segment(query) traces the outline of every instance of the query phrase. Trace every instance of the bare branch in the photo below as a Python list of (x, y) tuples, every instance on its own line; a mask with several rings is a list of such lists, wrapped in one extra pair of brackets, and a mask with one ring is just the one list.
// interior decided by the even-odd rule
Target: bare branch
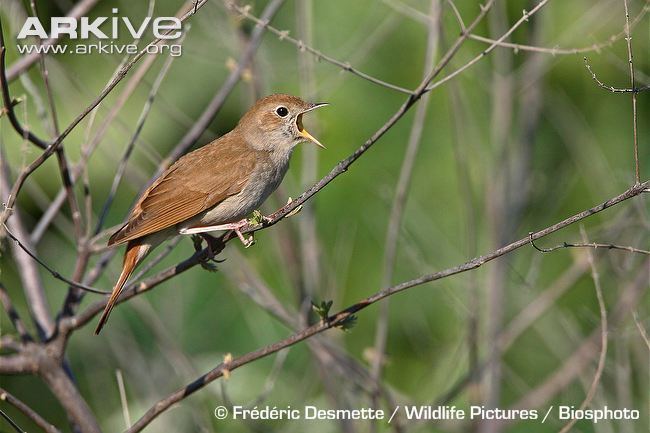
[(154, 177), (159, 176), (164, 170), (169, 165), (177, 159), (191, 147), (200, 137), (218, 113), (235, 86), (239, 81), (244, 71), (251, 62), (260, 44), (266, 28), (264, 24), (268, 24), (279, 10), (283, 4), (285, 0), (274, 0), (269, 2), (262, 13), (261, 23), (253, 30), (247, 46), (242, 53), (236, 66), (231, 72), (220, 89), (215, 95), (203, 112), (200, 117), (174, 148), (160, 166)]
[[(632, 103), (633, 143), (634, 158), (635, 170), (635, 182), (639, 184), (640, 180), (639, 157), (638, 152), (638, 142), (637, 119), (637, 92), (632, 92)], [(635, 74), (633, 61), (632, 42), (630, 31), (629, 13), (627, 0), (623, 0), (625, 15), (625, 31), (627, 46), (631, 88), (635, 90)]]
[(636, 88), (619, 88), (608, 85), (603, 82), (599, 80), (595, 73), (592, 69), (587, 57), (584, 57), (585, 66), (592, 78), (596, 83), (600, 87), (610, 92), (615, 93), (637, 93), (648, 90), (650, 89), (650, 85), (648, 85)]
[(0, 302), (3, 306), (12, 324), (18, 333), (21, 338), (22, 342), (33, 341), (32, 337), (29, 333), (18, 313), (13, 305), (12, 301), (3, 284), (0, 281)]
[(61, 433), (55, 426), (48, 422), (30, 407), (4, 389), (0, 387), (0, 400), (5, 401), (16, 408), (25, 415), (46, 433)]
[(633, 311), (633, 318), (636, 326), (643, 340), (648, 348), (649, 351), (650, 349), (650, 339), (646, 330), (643, 325), (639, 320), (638, 315), (636, 311)]
[[(578, 410), (584, 410), (590, 403), (594, 396), (604, 369), (608, 344), (607, 336), (608, 332), (607, 313), (600, 283), (600, 279), (591, 250), (587, 250), (587, 255), (591, 271), (599, 307), (601, 323), (600, 328), (601, 338), (598, 365), (591, 384), (586, 396)], [(573, 426), (577, 422), (577, 418), (573, 418), (563, 426), (559, 433), (567, 433)], [(588, 243), (587, 237), (583, 227), (581, 225), (581, 230), (583, 242)]]
[(582, 248), (605, 249), (611, 249), (625, 251), (642, 254), (650, 255), (650, 251), (644, 250), (629, 246), (618, 245), (609, 243), (570, 243), (564, 242), (561, 244), (548, 248), (543, 248), (539, 247), (535, 244), (534, 240), (530, 240), (532, 246), (538, 251), (543, 253), (547, 253), (555, 251), (559, 249), (566, 248)]
[[(22, 57), (9, 68), (7, 72), (7, 77), (8, 81), (12, 81), (29, 68), (41, 57), (43, 56), (44, 51), (36, 51), (34, 52)], [(82, 0), (75, 5), (66, 16), (77, 19), (87, 14), (98, 1), (99, 0)], [(42, 43), (44, 46), (57, 44), (59, 41), (58, 37), (48, 39)]]
[[(393, 199), (385, 236), (382, 286), (386, 287), (392, 284), (393, 276), (397, 253), (397, 247), (402, 224), (402, 218), (410, 187), (413, 170), (421, 142), (427, 112), (429, 105), (430, 94), (425, 94), (416, 110)], [(388, 331), (389, 301), (385, 301), (381, 306), (380, 314), (377, 323), (371, 373), (373, 378), (378, 381), (385, 361), (384, 354), (386, 350)], [(424, 64), (423, 80), (426, 76), (427, 70), (434, 62), (437, 54), (441, 28), (440, 20), (441, 14), (441, 6), (439, 0), (431, 0), (429, 9), (427, 41)], [(376, 407), (377, 395), (373, 395), (374, 403), (372, 407)], [(373, 429), (376, 429), (376, 423), (372, 423)]]
[[(475, 258), (457, 266), (416, 278), (382, 290), (311, 326), (293, 334), (285, 339), (233, 359), (229, 362), (220, 364), (212, 370), (154, 404), (126, 433), (133, 433), (138, 432), (145, 428), (150, 422), (174, 404), (182, 400), (213, 381), (223, 376), (225, 371), (232, 373), (235, 369), (295, 344), (331, 328), (340, 326), (356, 313), (385, 298), (414, 287), (475, 269), (490, 261), (505, 255), (529, 243), (529, 237), (525, 237), (517, 241), (509, 244), (487, 254)], [(640, 195), (650, 184), (649, 180), (640, 184), (636, 184), (623, 193), (601, 204), (574, 215), (542, 230), (533, 233), (530, 237), (538, 239), (595, 214), (633, 197)], [(87, 322), (89, 313), (93, 316), (104, 308), (100, 305), (80, 318), (75, 325), (83, 320)], [(118, 302), (124, 301), (126, 297), (122, 296)]]
[(46, 368), (40, 370), (39, 375), (47, 385), (74, 424), (84, 433), (101, 433), (101, 430), (93, 413), (81, 394), (71, 379), (62, 366), (58, 365), (52, 364), (50, 359), (50, 365)]
[[(108, 195), (100, 213), (98, 219), (95, 229), (92, 234), (97, 235), (101, 230), (104, 222), (126, 169), (127, 164), (146, 121), (153, 105), (153, 103), (163, 81), (175, 57), (169, 55), (159, 72), (150, 90), (149, 94), (138, 119), (135, 129), (119, 163)], [(182, 44), (188, 30), (186, 30), (177, 43)]]
[[(0, 223), (5, 223), (10, 214), (10, 210), (14, 203), (18, 194), (27, 178), (51, 156), (75, 127), (117, 86), (130, 70), (141, 58), (147, 54), (147, 48), (158, 44), (165, 39), (157, 38), (151, 42), (123, 66), (103, 90), (68, 126), (53, 142), (48, 144), (44, 151), (22, 171), (16, 180), (10, 192), (6, 207), (0, 217)], [(192, 9), (180, 17), (182, 23), (193, 15)], [(200, 0), (195, 6), (197, 9), (203, 6), (208, 0)], [(4, 54), (0, 52), (2, 60), (4, 62)], [(4, 69), (4, 63), (2, 63), (0, 68)], [(168, 33), (174, 30), (168, 30)]]
[[(53, 333), (54, 328), (54, 324), (38, 268), (29, 255), (15, 244), (12, 244), (12, 253), (15, 263), (22, 270), (19, 274), (24, 292), (29, 306), (31, 315), (37, 330), (39, 337), (43, 340)], [(9, 188), (9, 169), (5, 156), (0, 154), (0, 195), (5, 206), (9, 199), (7, 195)], [(7, 227), (24, 239), (28, 236), (20, 214), (17, 210), (14, 210), (14, 218), (7, 222)], [(29, 245), (28, 249), (33, 249)]]
[(4, 39), (4, 34), (2, 26), (2, 21), (0, 21), (0, 84), (4, 106), (3, 112), (6, 114), (12, 126), (20, 136), (42, 149), (47, 148), (48, 143), (36, 136), (31, 132), (25, 129), (20, 123), (15, 113), (14, 106), (9, 91), (7, 78), (5, 72), (5, 67), (6, 47)]
[(281, 41), (286, 41), (296, 46), (302, 52), (307, 52), (313, 55), (319, 60), (323, 60), (336, 66), (343, 70), (380, 86), (406, 94), (414, 94), (411, 90), (382, 80), (360, 71), (348, 63), (340, 61), (323, 53), (308, 45), (301, 40), (297, 40), (289, 35), (289, 31), (283, 31), (271, 26), (264, 20), (256, 17), (250, 13), (248, 7), (241, 7), (234, 3), (229, 2), (228, 7), (237, 12), (244, 17), (267, 29), (270, 32), (278, 36)]
[(30, 257), (49, 272), (54, 278), (66, 283), (73, 287), (86, 291), (98, 294), (108, 295), (112, 292), (97, 289), (69, 279), (65, 277), (51, 267), (25, 246), (9, 229), (6, 224), (3, 226), (8, 236)]
[[(457, 76), (475, 64), (479, 61), (513, 33), (520, 25), (527, 21), (549, 1), (547, 0), (541, 0), (538, 4), (529, 11), (524, 10), (521, 18), (502, 36), (491, 44), (478, 55), (464, 65), (448, 75), (432, 84), (427, 86), (426, 91), (430, 91)], [(471, 26), (461, 34), (468, 36), (468, 32), (472, 31)]]
[[(609, 37), (603, 42), (598, 42), (587, 46), (575, 48), (563, 48), (558, 46), (550, 47), (543, 47), (532, 45), (521, 44), (506, 42), (502, 42), (486, 37), (474, 34), (470, 34), (470, 39), (489, 44), (495, 44), (500, 47), (512, 49), (516, 53), (520, 51), (526, 51), (535, 52), (553, 55), (571, 55), (592, 52), (598, 52), (605, 48), (610, 47), (617, 41), (625, 36), (625, 29), (618, 33)], [(458, 10), (452, 0), (447, 0), (455, 15), (461, 29), (464, 30), (464, 24), (461, 16)], [(650, 9), (647, 5), (640, 11), (631, 24), (631, 29), (637, 25)]]

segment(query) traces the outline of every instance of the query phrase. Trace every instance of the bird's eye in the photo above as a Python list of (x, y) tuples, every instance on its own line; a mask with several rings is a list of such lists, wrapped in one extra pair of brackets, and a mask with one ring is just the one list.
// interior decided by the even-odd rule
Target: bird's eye
[(276, 111), (277, 115), (281, 117), (286, 117), (288, 114), (289, 113), (287, 108), (283, 106), (281, 106), (276, 109)]

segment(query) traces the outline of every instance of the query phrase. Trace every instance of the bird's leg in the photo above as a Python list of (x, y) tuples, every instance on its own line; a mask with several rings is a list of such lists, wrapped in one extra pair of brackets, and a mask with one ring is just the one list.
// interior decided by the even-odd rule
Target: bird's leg
[(202, 239), (206, 241), (207, 248), (208, 252), (208, 258), (217, 262), (221, 262), (224, 260), (217, 260), (216, 257), (224, 248), (224, 244), (220, 238), (216, 238), (211, 235), (207, 233), (199, 233), (199, 235)]
[(209, 262), (221, 263), (226, 260), (218, 260), (215, 256), (223, 250), (223, 244), (220, 239), (218, 239), (206, 233), (192, 234), (192, 239), (194, 248), (197, 253), (203, 251), (202, 242), (205, 239), (207, 246), (207, 257), (201, 258), (200, 263), (201, 267), (212, 272), (218, 271), (216, 265)]
[(245, 248), (252, 246), (255, 242), (253, 234), (252, 234), (246, 239), (240, 230), (248, 225), (248, 219), (243, 219), (239, 221), (231, 224), (231, 228), (236, 234), (240, 240), (243, 244)]
[(214, 231), (233, 230), (236, 234), (245, 247), (247, 248), (254, 244), (254, 239), (252, 235), (247, 239), (246, 239), (240, 230), (248, 225), (248, 219), (243, 219), (233, 223), (211, 226), (205, 226), (182, 229), (178, 232), (181, 234), (199, 234)]

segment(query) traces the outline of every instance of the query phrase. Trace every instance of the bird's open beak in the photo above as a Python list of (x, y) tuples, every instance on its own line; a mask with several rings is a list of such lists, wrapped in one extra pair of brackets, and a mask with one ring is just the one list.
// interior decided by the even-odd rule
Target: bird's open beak
[(308, 109), (300, 113), (297, 117), (296, 121), (296, 125), (301, 136), (314, 143), (320, 147), (326, 149), (324, 145), (323, 145), (307, 131), (305, 129), (302, 122), (302, 116), (306, 113), (318, 108), (328, 105), (328, 103), (316, 103), (311, 105)]

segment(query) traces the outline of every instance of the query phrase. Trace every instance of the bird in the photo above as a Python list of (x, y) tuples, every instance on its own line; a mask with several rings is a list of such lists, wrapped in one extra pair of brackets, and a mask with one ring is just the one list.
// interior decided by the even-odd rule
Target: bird
[(141, 195), (132, 209), (127, 220), (108, 240), (108, 247), (126, 244), (122, 269), (94, 333), (99, 334), (105, 324), (129, 277), (150, 252), (164, 241), (179, 234), (203, 234), (214, 231), (233, 230), (247, 248), (251, 243), (253, 238), (246, 239), (240, 230), (247, 225), (247, 217), (258, 208), (280, 184), (288, 169), (292, 152), (299, 143), (309, 141), (324, 149), (324, 146), (303, 127), (303, 114), (329, 104), (307, 102), (298, 97), (286, 94), (272, 94), (258, 100), (243, 116), (234, 129), (204, 146), (182, 156), (159, 176)]

